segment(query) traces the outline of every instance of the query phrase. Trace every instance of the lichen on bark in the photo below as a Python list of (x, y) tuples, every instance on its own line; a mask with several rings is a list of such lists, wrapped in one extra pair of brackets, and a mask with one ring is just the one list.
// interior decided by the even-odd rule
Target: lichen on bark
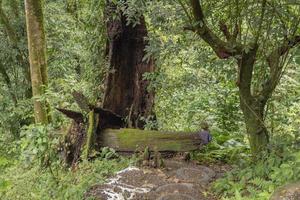
[(41, 0), (25, 0), (25, 7), (27, 30), (29, 56), (31, 76), (32, 89), (34, 105), (34, 109), (35, 119), (36, 123), (40, 123), (47, 124), (49, 120), (48, 112), (49, 108), (48, 103), (39, 99), (45, 93), (45, 89), (48, 84), (47, 68), (46, 47), (46, 41), (44, 29), (43, 18), (43, 11), (42, 4)]

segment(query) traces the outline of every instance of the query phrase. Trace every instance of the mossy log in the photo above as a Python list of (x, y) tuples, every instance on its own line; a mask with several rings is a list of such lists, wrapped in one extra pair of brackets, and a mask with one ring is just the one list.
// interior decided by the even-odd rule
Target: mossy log
[(107, 110), (90, 104), (87, 98), (81, 93), (74, 91), (73, 94), (75, 100), (83, 112), (78, 112), (61, 108), (56, 109), (73, 120), (72, 124), (65, 138), (63, 148), (65, 160), (66, 164), (74, 166), (83, 154), (83, 158), (88, 159), (90, 156), (90, 152), (94, 150), (100, 150), (101, 147), (107, 147), (114, 148), (117, 152), (132, 153), (136, 151), (143, 151), (147, 146), (151, 152), (152, 151), (171, 153), (176, 152), (185, 152), (195, 150), (199, 148), (202, 141), (196, 133), (173, 132), (159, 131), (149, 131), (136, 129), (122, 128), (126, 126), (125, 119), (110, 110)]
[(160, 152), (183, 152), (195, 150), (200, 147), (201, 140), (197, 133), (174, 132), (154, 131), (150, 131), (134, 129), (122, 128), (124, 129), (105, 129), (100, 135), (98, 140), (99, 146), (104, 147), (108, 147), (113, 148), (120, 152), (133, 152), (137, 150), (143, 150), (148, 146), (152, 152), (155, 148)]

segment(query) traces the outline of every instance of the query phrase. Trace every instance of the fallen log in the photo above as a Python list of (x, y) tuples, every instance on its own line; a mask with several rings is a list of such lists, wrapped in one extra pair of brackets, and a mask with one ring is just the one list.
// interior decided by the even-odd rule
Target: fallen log
[(199, 149), (201, 141), (197, 133), (175, 132), (153, 131), (141, 130), (135, 129), (123, 128), (121, 129), (104, 129), (99, 136), (98, 140), (99, 146), (104, 147), (108, 147), (113, 148), (121, 152), (133, 152), (137, 150), (141, 151), (148, 147), (153, 151), (155, 149), (161, 152), (185, 152), (194, 150)]
[(147, 146), (152, 151), (157, 151), (162, 153), (185, 152), (199, 149), (201, 142), (201, 138), (195, 133), (156, 131), (150, 131), (126, 128), (126, 120), (112, 111), (101, 108), (91, 104), (85, 96), (81, 93), (75, 91), (72, 93), (74, 98), (81, 110), (81, 112), (60, 108), (56, 109), (73, 120), (69, 130), (64, 139), (63, 150), (65, 163), (70, 166), (74, 166), (83, 154), (83, 158), (88, 159), (92, 151), (100, 151), (100, 148), (105, 147), (114, 148), (117, 152), (132, 153), (136, 151), (143, 151)]

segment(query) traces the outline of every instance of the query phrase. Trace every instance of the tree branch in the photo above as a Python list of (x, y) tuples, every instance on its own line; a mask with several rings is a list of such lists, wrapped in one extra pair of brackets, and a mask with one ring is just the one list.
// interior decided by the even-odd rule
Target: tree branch
[(229, 31), (227, 25), (226, 26), (225, 22), (221, 21), (219, 23), (219, 27), (220, 29), (223, 33), (227, 41), (230, 41), (232, 38), (233, 37)]
[(291, 49), (295, 47), (299, 44), (300, 44), (300, 36), (298, 35), (288, 39), (287, 39), (279, 46), (274, 49), (267, 57), (267, 62), (269, 66), (270, 70), (270, 78), (264, 83), (263, 88), (261, 95), (261, 98), (266, 99), (270, 96), (277, 85), (278, 83), (278, 79), (279, 79), (282, 72), (283, 68), (282, 64), (280, 64), (280, 60), (282, 56), (286, 55), (289, 51)]
[(193, 21), (191, 16), (189, 15), (188, 11), (185, 6), (182, 2), (181, 0), (178, 0), (178, 2), (182, 8), (188, 18), (190, 23), (192, 23), (192, 21)]
[(269, 58), (272, 58), (274, 56), (281, 56), (285, 54), (291, 49), (298, 45), (299, 43), (300, 45), (300, 35), (297, 35), (289, 39), (286, 39), (281, 46), (278, 47), (274, 50), (273, 51), (269, 56)]
[(232, 56), (241, 55), (242, 53), (242, 49), (243, 49), (241, 45), (237, 43), (232, 41), (230, 43), (222, 40), (207, 26), (201, 5), (200, 4), (199, 0), (190, 0), (190, 2), (195, 22), (196, 22), (195, 27), (195, 31), (204, 41), (210, 45), (219, 58), (224, 59), (228, 58)]
[(300, 36), (295, 36), (293, 37), (285, 40), (281, 45), (277, 47), (269, 54), (267, 58), (267, 62), (270, 68), (271, 80), (273, 83), (273, 80), (277, 75), (279, 73), (280, 67), (279, 65), (280, 57), (286, 54), (291, 49), (299, 44), (300, 44)]

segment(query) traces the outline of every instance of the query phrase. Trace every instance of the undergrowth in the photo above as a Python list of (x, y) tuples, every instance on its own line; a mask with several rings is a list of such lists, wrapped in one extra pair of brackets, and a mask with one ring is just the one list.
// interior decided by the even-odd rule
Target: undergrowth
[(61, 168), (56, 168), (51, 171), (48, 169), (41, 169), (38, 164), (28, 168), (24, 168), (23, 164), (19, 163), (6, 169), (4, 172), (0, 173), (0, 199), (13, 200), (19, 199), (24, 200), (30, 199), (33, 200), (45, 200), (60, 199), (64, 200), (66, 199), (79, 200), (83, 199), (83, 195), (88, 188), (95, 184), (103, 183), (107, 177), (129, 165), (129, 160), (125, 159), (117, 160), (108, 160), (98, 159), (91, 162), (85, 161), (79, 164), (75, 171), (68, 170)]
[[(130, 164), (131, 160), (115, 156), (114, 150), (106, 149), (102, 150), (100, 156), (96, 159), (89, 161), (83, 159), (75, 168), (67, 168), (63, 165), (58, 151), (59, 139), (62, 135), (52, 126), (31, 125), (23, 128), (20, 135), (21, 139), (10, 144), (15, 144), (5, 147), (5, 141), (0, 142), (0, 152), (4, 152), (0, 154), (0, 199), (11, 200), (61, 200), (71, 199), (74, 200), (79, 200), (83, 199), (84, 193), (92, 186), (96, 184), (103, 183), (107, 178), (116, 172), (126, 167)], [(11, 157), (7, 156), (8, 152), (11, 151)], [(11, 146), (16, 146), (15, 150)]]
[(224, 177), (217, 180), (213, 183), (211, 188), (218, 197), (223, 200), (269, 200), (275, 189), (283, 185), (300, 180), (300, 156), (299, 145), (294, 145), (298, 143), (284, 140), (280, 137), (274, 138), (272, 144), (268, 147), (268, 151), (264, 152), (257, 160), (252, 159), (248, 145), (244, 143), (240, 136), (235, 137), (224, 134), (217, 134), (214, 134), (214, 141), (198, 152), (194, 154), (193, 158), (201, 163), (214, 162), (218, 162), (227, 163), (231, 165), (233, 169), (224, 175)]
[[(4, 143), (1, 144), (0, 152), (11, 152), (8, 154), (1, 153), (0, 158), (0, 199), (11, 200), (16, 199), (25, 200), (29, 199), (36, 200), (43, 199), (47, 200), (54, 199), (82, 199), (85, 193), (92, 185), (104, 183), (107, 177), (128, 166), (133, 160), (127, 159), (117, 156), (112, 149), (104, 148), (97, 159), (91, 161), (83, 160), (74, 170), (64, 168), (57, 153), (58, 137), (61, 135), (51, 126), (46, 127), (44, 126), (34, 125), (22, 129), (21, 138), (17, 143), (13, 143), (5, 149)], [(300, 160), (299, 143), (296, 142), (286, 141), (281, 138), (272, 138), (272, 144), (268, 147), (268, 151), (261, 155), (255, 162), (251, 157), (249, 146), (244, 140), (244, 136), (215, 132), (217, 131), (213, 131), (213, 141), (199, 151), (192, 154), (192, 158), (202, 164), (213, 163), (215, 162), (228, 164), (232, 166), (232, 170), (213, 183), (211, 189), (220, 199), (227, 200), (268, 200), (273, 192), (278, 187), (294, 181), (300, 180)]]

